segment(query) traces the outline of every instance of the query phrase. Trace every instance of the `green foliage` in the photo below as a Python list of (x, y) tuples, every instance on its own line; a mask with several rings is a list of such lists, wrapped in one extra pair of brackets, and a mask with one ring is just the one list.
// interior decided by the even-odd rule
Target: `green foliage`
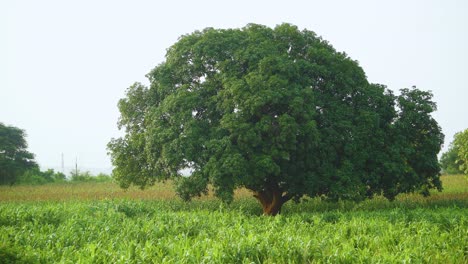
[(71, 177), (70, 181), (73, 182), (107, 182), (112, 181), (112, 177), (108, 175), (103, 173), (99, 173), (99, 174), (95, 176), (90, 173), (89, 171), (82, 172), (78, 170), (78, 171), (70, 171)]
[(432, 100), (432, 93), (418, 90), (413, 87), (415, 89), (402, 89), (401, 94), (397, 99), (397, 103), (400, 110), (398, 117), (394, 125), (394, 134), (390, 136), (393, 143), (391, 147), (390, 153), (400, 153), (391, 157), (395, 161), (391, 166), (400, 166), (399, 170), (390, 169), (388, 172), (395, 173), (383, 181), (391, 180), (393, 187), (384, 189), (383, 192), (386, 197), (394, 198), (396, 194), (404, 192), (419, 190), (425, 196), (429, 195), (429, 189), (434, 188), (441, 190), (442, 186), (440, 180), (440, 167), (437, 156), (445, 139), (437, 122), (429, 115), (436, 110), (436, 105)]
[(442, 168), (444, 173), (449, 174), (461, 174), (464, 172), (460, 168), (462, 161), (458, 159), (458, 148), (454, 146), (453, 141), (448, 148), (447, 152), (443, 153), (440, 160), (441, 168)]
[[(360, 263), (466, 263), (468, 259), (466, 252), (466, 231), (468, 227), (468, 210), (465, 203), (462, 207), (451, 205), (410, 209), (402, 204), (375, 200), (364, 203), (346, 202), (343, 209), (337, 209), (338, 203), (308, 201), (299, 205), (291, 204), (285, 206), (283, 215), (273, 218), (259, 217), (254, 200), (235, 201), (227, 207), (216, 201), (195, 201), (189, 205), (180, 201), (169, 202), (110, 200), (84, 202), (0, 203), (0, 262), (10, 260), (14, 263), (163, 263)], [(315, 208), (308, 212), (305, 208)], [(388, 207), (378, 208), (380, 204)]]
[(113, 180), (111, 176), (103, 173), (99, 173), (98, 175), (94, 175), (87, 171), (83, 172), (79, 171), (70, 171), (71, 178), (67, 181), (66, 175), (60, 172), (55, 172), (52, 168), (45, 171), (40, 171), (38, 167), (27, 171), (17, 178), (16, 185), (39, 185), (51, 183), (66, 183), (89, 182), (109, 182)]
[[(120, 118), (118, 127), (125, 129), (125, 137), (111, 140), (108, 145), (114, 166), (114, 176), (124, 188), (132, 184), (143, 187), (174, 177), (178, 183), (177, 191), (185, 200), (203, 194), (209, 184), (213, 186), (215, 195), (228, 202), (232, 200), (233, 190), (242, 187), (252, 190), (264, 207), (265, 212), (275, 214), (288, 199), (299, 201), (302, 196), (324, 196), (334, 200), (342, 199), (359, 200), (383, 193), (390, 200), (400, 193), (419, 191), (428, 195), (431, 188), (441, 189), (437, 156), (444, 138), (440, 128), (430, 114), (437, 109), (431, 93), (415, 89), (401, 89), (401, 95), (396, 96), (383, 85), (369, 83), (362, 68), (345, 54), (336, 51), (329, 43), (307, 30), (299, 31), (294, 25), (282, 24), (273, 29), (260, 25), (250, 24), (242, 29), (219, 30), (210, 28), (183, 36), (168, 50), (165, 61), (152, 70), (147, 76), (150, 82), (149, 88), (137, 82), (127, 90), (127, 97), (119, 101)], [(182, 176), (182, 171), (192, 169), (191, 177)]]
[(462, 132), (458, 133), (454, 136), (454, 140), (453, 144), (456, 149), (458, 150), (456, 163), (459, 165), (459, 169), (465, 173), (466, 174), (468, 174), (468, 129), (467, 129)]
[(66, 175), (60, 172), (56, 172), (52, 169), (49, 169), (45, 171), (40, 171), (38, 167), (27, 171), (19, 177), (16, 183), (16, 184), (29, 185), (38, 185), (55, 182), (64, 182), (66, 179)]
[(27, 151), (27, 143), (25, 139), (26, 133), (22, 130), (12, 126), (7, 126), (0, 122), (0, 184), (14, 184), (25, 171), (38, 167), (34, 159), (34, 155)]
[(108, 182), (113, 181), (112, 176), (104, 173), (99, 173), (99, 174), (94, 177), (96, 178), (94, 178), (96, 182)]
[(73, 170), (70, 172), (71, 178), (69, 179), (73, 182), (82, 182), (91, 181), (93, 176), (91, 174), (89, 171), (82, 172), (78, 170)]
[(12, 263), (33, 263), (32, 258), (28, 258), (24, 256), (20, 249), (13, 247), (10, 245), (4, 244), (0, 244), (0, 262), (9, 264)]
[(46, 177), (49, 175), (45, 175), (37, 168), (35, 169), (29, 170), (19, 177), (16, 183), (16, 184), (25, 185), (39, 185), (47, 183), (53, 182), (52, 178)]

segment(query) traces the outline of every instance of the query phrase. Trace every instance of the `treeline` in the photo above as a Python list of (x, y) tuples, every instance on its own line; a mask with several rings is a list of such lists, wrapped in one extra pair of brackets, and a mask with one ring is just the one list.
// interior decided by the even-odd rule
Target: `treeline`
[(34, 185), (58, 182), (104, 182), (113, 180), (111, 176), (104, 174), (92, 175), (89, 171), (83, 172), (77, 170), (70, 173), (71, 178), (67, 178), (65, 174), (61, 172), (57, 172), (52, 169), (41, 171), (38, 164), (34, 159), (35, 155), (27, 150), (26, 134), (24, 130), (13, 126), (6, 125), (0, 122), (0, 185), (7, 185), (30, 184)]
[(87, 182), (107, 182), (112, 181), (112, 176), (102, 173), (95, 175), (92, 174), (88, 171), (83, 172), (79, 171), (72, 171), (68, 179), (65, 174), (61, 172), (57, 172), (52, 169), (49, 169), (45, 171), (42, 171), (37, 168), (35, 168), (25, 172), (25, 173), (18, 177), (14, 183), (16, 185), (40, 185), (50, 183), (64, 183)]

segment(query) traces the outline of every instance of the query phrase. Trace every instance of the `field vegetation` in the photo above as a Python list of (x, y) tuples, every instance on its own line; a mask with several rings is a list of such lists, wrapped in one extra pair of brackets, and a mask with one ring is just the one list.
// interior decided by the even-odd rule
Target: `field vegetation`
[(309, 199), (299, 204), (289, 203), (284, 206), (281, 216), (273, 217), (261, 216), (262, 210), (249, 191), (240, 190), (236, 193), (234, 202), (228, 205), (221, 202), (211, 195), (186, 203), (175, 195), (170, 182), (160, 184), (143, 191), (137, 188), (122, 190), (114, 182), (94, 183), (58, 183), (35, 186), (0, 186), (0, 262), (7, 263), (241, 263), (417, 263), (466, 263), (468, 258), (468, 179), (464, 175), (442, 176), (444, 192), (435, 192), (428, 198), (412, 194), (399, 195), (393, 203), (381, 197), (359, 203), (348, 201), (330, 202), (317, 198)]
[[(468, 129), (456, 134), (448, 152), (438, 158), (444, 139), (442, 129), (432, 115), (438, 108), (431, 92), (415, 88), (402, 88), (397, 95), (384, 85), (370, 82), (359, 63), (312, 31), (284, 23), (273, 28), (253, 23), (237, 29), (206, 29), (181, 36), (167, 51), (165, 59), (146, 75), (150, 85), (133, 83), (118, 104), (120, 115), (118, 126), (124, 133), (107, 144), (114, 170), (112, 176), (78, 171), (77, 165), (68, 179), (63, 172), (41, 171), (34, 154), (27, 150), (26, 131), (0, 122), (0, 263), (468, 263)], [(440, 177), (441, 167), (443, 172), (451, 175)]]

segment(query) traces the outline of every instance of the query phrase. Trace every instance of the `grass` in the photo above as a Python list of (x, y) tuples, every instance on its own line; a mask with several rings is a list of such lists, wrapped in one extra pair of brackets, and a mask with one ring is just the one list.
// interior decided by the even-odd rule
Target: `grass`
[(144, 191), (134, 188), (124, 191), (112, 183), (90, 184), (59, 184), (30, 187), (24, 186), (0, 187), (0, 263), (404, 263), (468, 263), (468, 179), (464, 175), (452, 176), (443, 176), (444, 191), (435, 193), (429, 198), (411, 194), (401, 195), (393, 203), (379, 197), (360, 203), (341, 201), (337, 203), (325, 202), (318, 199), (308, 199), (301, 204), (286, 203), (282, 215), (275, 217), (262, 217), (259, 205), (246, 190), (237, 192), (235, 201), (230, 205), (226, 205), (211, 197), (205, 197), (186, 204), (174, 196), (170, 183), (159, 184)]
[[(11, 201), (53, 201), (86, 200), (119, 199), (158, 200), (169, 200), (178, 199), (173, 189), (171, 182), (170, 181), (163, 183), (159, 183), (144, 190), (133, 186), (127, 189), (121, 189), (115, 182), (108, 182), (98, 183), (92, 182), (64, 183), (55, 183), (35, 186), (31, 185), (7, 186), (0, 186), (0, 202)], [(444, 200), (448, 201), (455, 200), (468, 200), (468, 176), (464, 175), (445, 175), (441, 177), (444, 188), (443, 192), (432, 191), (432, 196), (425, 198), (417, 194), (402, 194), (397, 197), (397, 201), (403, 201), (407, 200), (411, 201), (428, 202), (439, 200)], [(237, 199), (251, 197), (252, 195), (248, 190), (242, 189), (236, 191), (235, 196)], [(212, 199), (212, 195), (200, 198), (203, 200)]]
[[(0, 186), (0, 202), (5, 201), (58, 201), (81, 200), (121, 199), (156, 200), (169, 200), (178, 199), (174, 190), (171, 181), (163, 183), (158, 183), (143, 190), (137, 187), (133, 186), (127, 189), (120, 188), (118, 184), (113, 182), (106, 182), (98, 183), (94, 182), (60, 183), (54, 183), (42, 185), (29, 185), (7, 186)], [(235, 198), (248, 197), (252, 195), (248, 190), (242, 189), (236, 191)], [(210, 194), (209, 196), (201, 197), (201, 200), (211, 199), (214, 197)]]
[(135, 187), (131, 187), (126, 190), (120, 188), (116, 183), (110, 182), (99, 183), (85, 182), (79, 183), (58, 183), (35, 186), (0, 186), (0, 201), (58, 201), (83, 200), (120, 199), (118, 198), (135, 199), (143, 199), (147, 200), (152, 199), (175, 199), (175, 194), (170, 183), (161, 183), (149, 188), (142, 190)]

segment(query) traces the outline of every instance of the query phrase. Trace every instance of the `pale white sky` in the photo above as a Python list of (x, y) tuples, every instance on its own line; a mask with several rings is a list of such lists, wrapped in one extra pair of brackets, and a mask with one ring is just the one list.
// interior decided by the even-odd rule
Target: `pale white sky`
[(227, 3), (219, 1), (102, 1), (0, 0), (0, 122), (27, 130), (29, 147), (42, 167), (60, 167), (63, 152), (66, 166), (73, 166), (77, 156), (80, 168), (96, 168), (105, 169), (111, 167), (106, 146), (110, 139), (119, 135), (116, 124), (118, 117), (117, 101), (124, 96), (125, 89), (135, 81), (146, 82), (144, 75), (163, 60), (167, 48), (178, 40), (179, 36), (205, 27), (226, 28), (238, 28), (250, 23), (258, 23), (273, 27), (284, 21), (314, 31), (332, 44), (337, 50), (346, 52), (352, 58), (359, 61), (371, 82), (382, 83), (394, 90), (415, 85), (421, 89), (433, 91), (440, 110), (435, 115), (446, 136), (446, 147), (451, 141), (454, 133), (468, 128), (468, 66), (468, 0), (420, 1), (266, 1), (240, 0)]

